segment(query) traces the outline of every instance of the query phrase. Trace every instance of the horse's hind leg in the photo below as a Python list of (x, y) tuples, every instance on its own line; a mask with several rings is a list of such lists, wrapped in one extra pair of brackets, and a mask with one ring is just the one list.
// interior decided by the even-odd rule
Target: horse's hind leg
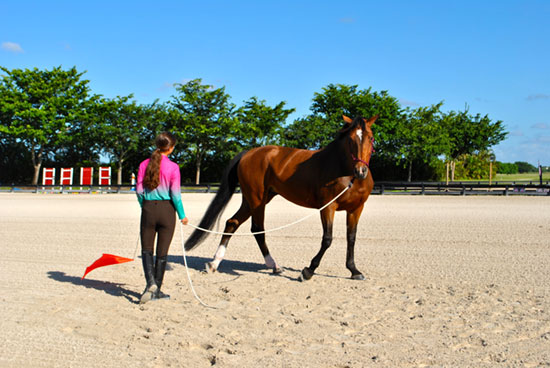
[(216, 271), (220, 263), (224, 257), (227, 245), (232, 235), (231, 234), (235, 232), (241, 224), (245, 222), (249, 218), (251, 214), (250, 207), (243, 197), (243, 201), (238, 211), (227, 221), (224, 229), (224, 233), (228, 233), (230, 234), (223, 235), (215, 255), (212, 261), (205, 264), (207, 273), (212, 273)]
[(270, 255), (269, 250), (266, 244), (265, 237), (265, 233), (262, 232), (265, 230), (264, 224), (265, 212), (265, 206), (263, 206), (258, 208), (253, 212), (252, 217), (252, 225), (251, 229), (252, 233), (261, 232), (260, 234), (255, 234), (254, 236), (261, 251), (265, 261), (266, 266), (272, 269), (274, 274), (278, 274), (283, 272), (283, 270)]

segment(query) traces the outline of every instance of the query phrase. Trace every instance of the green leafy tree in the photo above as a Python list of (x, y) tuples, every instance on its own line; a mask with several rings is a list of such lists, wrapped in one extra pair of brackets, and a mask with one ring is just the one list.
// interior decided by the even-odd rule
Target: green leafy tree
[(97, 141), (101, 144), (100, 148), (102, 152), (108, 156), (117, 163), (117, 184), (122, 185), (122, 174), (125, 161), (132, 153), (136, 152), (147, 124), (149, 120), (147, 114), (147, 109), (133, 101), (129, 101), (134, 97), (131, 95), (128, 96), (118, 97), (111, 99), (103, 99), (95, 105), (96, 119), (96, 128), (94, 129)]
[(89, 100), (89, 81), (80, 79), (84, 73), (79, 73), (75, 67), (68, 70), (62, 70), (60, 66), (49, 70), (9, 69), (0, 67), (5, 74), (0, 77), (0, 108), (1, 113), (0, 131), (14, 138), (28, 150), (34, 170), (32, 181), (33, 186), (37, 184), (41, 167), (45, 158), (72, 141), (72, 132), (86, 117), (86, 110)]
[(169, 103), (176, 110), (172, 113), (176, 115), (171, 124), (170, 130), (177, 134), (185, 143), (195, 165), (195, 183), (199, 185), (202, 164), (209, 155), (222, 154), (235, 150), (238, 145), (236, 132), (238, 128), (238, 121), (234, 115), (235, 104), (230, 103), (230, 97), (225, 91), (225, 87), (215, 88), (210, 85), (203, 85), (201, 79), (196, 79), (183, 84), (175, 84), (177, 95), (173, 96)]
[(518, 168), (518, 172), (521, 173), (538, 172), (538, 168), (533, 165), (526, 162), (520, 161), (518, 161), (514, 163)]
[(285, 101), (281, 102), (273, 107), (268, 106), (264, 99), (259, 101), (257, 97), (253, 97), (246, 101), (244, 105), (237, 110), (235, 115), (240, 123), (239, 129), (240, 133), (240, 139), (244, 147), (249, 148), (272, 144), (280, 144), (280, 139), (281, 129), (288, 117), (296, 109), (284, 109)]
[(30, 153), (22, 143), (12, 136), (0, 132), (0, 183), (5, 184), (10, 184), (14, 183), (21, 184), (27, 184), (32, 176), (34, 171), (33, 167), (31, 163)]
[[(158, 134), (164, 131), (170, 131), (172, 124), (172, 120), (176, 118), (172, 115), (172, 108), (167, 103), (159, 103), (157, 99), (153, 103), (140, 106), (143, 117), (142, 123), (139, 128), (140, 130), (135, 147), (136, 148), (128, 152), (125, 161), (125, 169), (129, 170), (136, 175), (140, 163), (145, 159), (149, 157), (155, 148), (155, 139)], [(171, 158), (178, 162), (179, 156), (185, 148), (184, 142), (180, 139), (177, 144), (176, 149), (172, 154)]]
[(337, 132), (343, 125), (342, 114), (353, 118), (357, 116), (370, 117), (380, 115), (373, 129), (377, 143), (377, 159), (381, 155), (390, 157), (395, 155), (397, 151), (394, 144), (396, 129), (402, 118), (402, 109), (397, 99), (389, 95), (387, 91), (375, 92), (371, 88), (360, 90), (357, 85), (330, 84), (323, 88), (323, 93), (315, 93), (311, 107), (311, 114), (303, 118), (297, 119), (285, 129), (283, 137), (284, 144), (298, 148), (317, 149), (325, 146), (333, 140)]
[(504, 129), (502, 121), (493, 122), (487, 115), (483, 116), (477, 114), (474, 116), (470, 115), (467, 106), (464, 111), (460, 112), (451, 111), (443, 116), (442, 123), (449, 137), (449, 146), (446, 155), (451, 164), (451, 180), (454, 180), (454, 176), (456, 160), (461, 156), (484, 151), (504, 140), (508, 133)]
[(502, 174), (516, 174), (519, 172), (518, 165), (517, 165), (513, 163), (507, 163), (497, 162), (497, 173)]
[(441, 125), (441, 115), (440, 110), (442, 103), (428, 107), (422, 107), (412, 110), (407, 110), (405, 114), (406, 118), (401, 122), (397, 136), (397, 143), (399, 150), (399, 161), (404, 163), (408, 169), (407, 180), (410, 182), (412, 178), (412, 172), (413, 162), (417, 161), (428, 163), (436, 158), (443, 153), (448, 145), (448, 137)]
[(368, 117), (380, 115), (373, 127), (376, 151), (370, 164), (378, 179), (394, 180), (403, 178), (406, 174), (399, 162), (398, 132), (405, 116), (398, 100), (386, 91), (377, 92), (370, 88), (361, 90), (356, 85), (330, 84), (320, 93), (315, 93), (311, 107), (311, 114), (302, 118), (297, 119), (284, 130), (282, 136), (283, 144), (292, 147), (308, 149), (319, 149), (331, 142), (343, 125), (342, 114), (353, 118), (357, 116)]
[(491, 175), (493, 178), (496, 173), (496, 167), (491, 165), (491, 159), (493, 155), (490, 151), (486, 151), (477, 152), (473, 154), (466, 154), (458, 158), (458, 164), (456, 170), (456, 179), (473, 179), (477, 180), (489, 178), (489, 173), (492, 169)]

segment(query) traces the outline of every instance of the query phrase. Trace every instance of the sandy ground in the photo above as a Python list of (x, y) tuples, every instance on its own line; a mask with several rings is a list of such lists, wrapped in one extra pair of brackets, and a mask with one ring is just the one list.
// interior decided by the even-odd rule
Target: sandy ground
[[(296, 281), (300, 271), (320, 249), (321, 225), (317, 215), (287, 230), (266, 235), (272, 255), (286, 270), (281, 276), (274, 276), (263, 265), (263, 259), (252, 237), (233, 237), (219, 273), (209, 275), (201, 273), (204, 264), (216, 251), (218, 239), (214, 235), (189, 255), (190, 274), (199, 297), (216, 309), (202, 307), (193, 296), (183, 266), (180, 231), (176, 232), (170, 251), (170, 269), (166, 275), (163, 289), (172, 299), (136, 304), (144, 285), (140, 258), (133, 262), (97, 269), (81, 280), (85, 268), (105, 252), (133, 258), (138, 234), (139, 207), (133, 195), (0, 194), (0, 332), (0, 367), (8, 367), (272, 367), (405, 367), (409, 366), (508, 367), (550, 366), (550, 197), (474, 197), (372, 196), (368, 201), (360, 223), (356, 248), (356, 263), (367, 277), (365, 281), (350, 280), (345, 264), (345, 214), (337, 213), (334, 241), (313, 278), (307, 282)], [(274, 228), (296, 220), (313, 212), (276, 198), (267, 208), (266, 228)], [(185, 209), (192, 223), (197, 223), (212, 196), (208, 194), (183, 194)], [(241, 201), (237, 194), (223, 217), (232, 214)], [(238, 232), (249, 232), (249, 223)]]

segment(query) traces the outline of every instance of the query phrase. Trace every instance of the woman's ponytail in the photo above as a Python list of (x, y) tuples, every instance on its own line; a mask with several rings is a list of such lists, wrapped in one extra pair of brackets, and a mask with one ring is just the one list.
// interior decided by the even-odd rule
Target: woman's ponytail
[(145, 174), (143, 181), (143, 185), (147, 190), (151, 191), (155, 189), (159, 186), (160, 182), (160, 166), (162, 158), (162, 153), (166, 152), (175, 146), (176, 142), (175, 138), (172, 134), (167, 132), (163, 132), (156, 137), (155, 143), (157, 148), (153, 151), (146, 169)]

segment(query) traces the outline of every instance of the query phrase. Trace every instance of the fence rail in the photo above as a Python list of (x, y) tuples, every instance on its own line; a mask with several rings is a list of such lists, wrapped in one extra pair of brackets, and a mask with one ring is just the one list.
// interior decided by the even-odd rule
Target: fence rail
[(373, 189), (373, 194), (380, 194), (384, 195), (395, 194), (443, 195), (502, 195), (506, 196), (511, 195), (540, 195), (538, 196), (550, 195), (550, 183), (544, 181), (542, 185), (531, 182), (495, 182), (490, 184), (487, 182), (454, 182), (450, 183), (440, 182), (377, 182)]
[[(542, 185), (532, 182), (494, 182), (490, 184), (486, 182), (453, 182), (449, 183), (441, 182), (388, 182), (376, 182), (372, 194), (385, 195), (397, 195), (402, 194), (417, 195), (523, 195), (550, 196), (550, 184), (547, 180)], [(0, 185), (0, 192), (21, 193), (94, 193), (104, 194), (109, 193), (135, 193), (135, 186), (129, 185), (87, 186), (36, 185), (15, 185)], [(220, 184), (203, 184), (199, 185), (185, 184), (182, 188), (182, 193), (216, 193)]]

